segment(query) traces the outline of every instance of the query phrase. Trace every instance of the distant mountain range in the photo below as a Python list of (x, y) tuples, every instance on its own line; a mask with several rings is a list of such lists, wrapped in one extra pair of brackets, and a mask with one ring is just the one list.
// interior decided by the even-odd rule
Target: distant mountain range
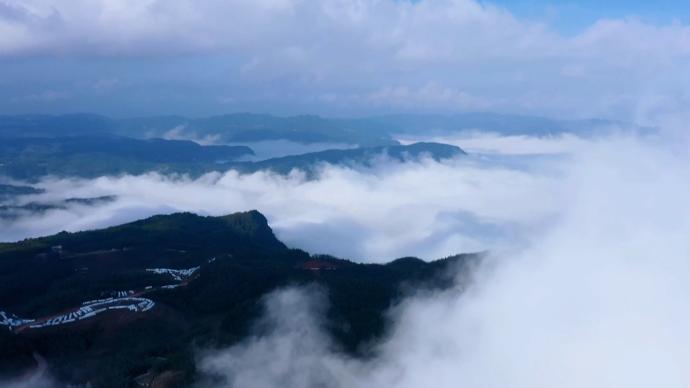
[[(188, 174), (195, 176), (211, 171), (234, 169), (245, 173), (266, 169), (285, 174), (293, 169), (302, 169), (311, 174), (320, 163), (368, 165), (377, 155), (385, 153), (392, 159), (401, 160), (428, 155), (437, 160), (464, 154), (460, 148), (427, 142), (404, 147), (397, 142), (397, 137), (420, 138), (446, 135), (467, 131), (483, 131), (508, 135), (532, 135), (541, 136), (563, 133), (590, 135), (615, 128), (626, 127), (641, 131), (645, 129), (604, 120), (558, 120), (536, 117), (482, 113), (467, 113), (452, 115), (396, 115), (350, 119), (323, 118), (316, 116), (281, 117), (259, 114), (233, 114), (203, 118), (189, 118), (178, 116), (164, 116), (118, 119), (89, 114), (0, 116), (0, 176), (31, 181), (47, 175), (85, 177), (125, 174), (139, 174), (151, 171)], [(250, 162), (255, 153), (248, 145), (263, 141), (274, 141), (325, 145), (330, 150)], [(232, 145), (205, 145), (209, 142)]]
[(302, 143), (341, 143), (358, 145), (365, 147), (397, 144), (395, 136), (399, 134), (414, 135), (445, 134), (473, 130), (511, 135), (545, 135), (569, 132), (581, 134), (593, 134), (614, 127), (634, 128), (632, 124), (597, 119), (579, 120), (562, 120), (529, 116), (489, 113), (469, 113), (449, 115), (394, 115), (359, 118), (326, 118), (310, 115), (283, 117), (261, 114), (239, 113), (202, 118), (191, 118), (179, 116), (159, 116), (119, 119), (87, 114), (57, 115), (26, 115), (0, 116), (0, 137), (32, 136), (41, 137), (98, 135), (111, 134), (137, 138), (164, 138), (171, 135), (213, 139), (220, 143), (241, 143), (269, 140), (287, 140)]
[(251, 114), (236, 114), (203, 118), (189, 118), (178, 116), (164, 116), (118, 119), (114, 119), (103, 116), (85, 114), (58, 115), (38, 115), (0, 116), (0, 136), (6, 137), (27, 136), (40, 137), (118, 135), (136, 138), (165, 138), (172, 134), (176, 136), (187, 135), (197, 137), (211, 136), (219, 143), (230, 143), (253, 142), (271, 140), (287, 140), (300, 143), (343, 143), (367, 146), (393, 145), (398, 143), (385, 133), (362, 130), (339, 120), (326, 119), (315, 116), (278, 117), (269, 115)]
[(154, 139), (137, 139), (107, 135), (102, 136), (32, 137), (17, 137), (0, 139), (0, 176), (4, 175), (12, 178), (29, 180), (47, 175), (85, 177), (93, 177), (102, 175), (135, 174), (156, 170), (177, 171), (191, 170), (194, 166), (211, 165), (221, 162), (226, 162), (253, 155), (253, 150), (244, 146), (205, 146), (189, 141)]
[(19, 194), (15, 194), (4, 198), (0, 198), (0, 220), (16, 220), (25, 217), (39, 215), (49, 211), (60, 209), (66, 209), (71, 205), (94, 206), (106, 204), (115, 201), (118, 197), (110, 195), (103, 196), (82, 198), (78, 197), (69, 198), (62, 200), (55, 200), (43, 202), (36, 201), (32, 201), (20, 204), (16, 204), (12, 200), (24, 195), (40, 193), (40, 190), (33, 189), (37, 191)]
[(0, 184), (0, 202), (13, 197), (21, 195), (36, 194), (42, 193), (44, 191), (30, 186), (21, 186), (6, 184)]
[(0, 375), (20, 376), (30, 372), (39, 360), (49, 365), (49, 372), (62, 382), (97, 387), (124, 387), (154, 381), (159, 375), (174, 376), (176, 385), (188, 385), (195, 378), (194, 357), (197, 349), (231, 345), (249, 335), (253, 323), (263, 312), (262, 298), (272, 291), (288, 286), (317, 285), (325, 290), (330, 304), (326, 318), (326, 328), (343, 351), (356, 355), (366, 354), (365, 343), (384, 334), (386, 329), (385, 312), (407, 292), (422, 289), (443, 289), (455, 284), (457, 273), (466, 273), (479, 255), (460, 255), (428, 263), (414, 258), (403, 258), (384, 265), (358, 264), (328, 256), (314, 256), (297, 249), (290, 249), (276, 239), (264, 216), (255, 210), (221, 217), (204, 217), (187, 213), (157, 216), (108, 229), (56, 235), (0, 245)]
[(408, 145), (395, 145), (324, 151), (271, 159), (255, 162), (237, 160), (253, 155), (253, 150), (244, 146), (205, 146), (189, 141), (154, 139), (138, 139), (107, 135), (103, 136), (39, 137), (5, 138), (0, 143), (0, 175), (15, 179), (31, 181), (47, 176), (92, 178), (105, 175), (140, 174), (151, 171), (187, 174), (194, 176), (213, 171), (226, 171), (232, 169), (247, 173), (262, 170), (269, 170), (284, 174), (298, 168), (312, 174), (322, 163), (356, 165), (369, 165), (375, 158), (385, 156), (391, 159), (401, 161), (429, 156), (437, 161), (465, 154), (458, 146), (434, 143), (419, 143)]
[(256, 162), (248, 162), (230, 163), (226, 165), (241, 172), (254, 172), (262, 170), (268, 170), (284, 174), (296, 169), (304, 171), (310, 174), (314, 173), (318, 167), (324, 164), (354, 166), (370, 166), (379, 159), (384, 158), (399, 162), (419, 160), (425, 156), (437, 161), (453, 158), (467, 154), (459, 147), (446, 144), (426, 142), (420, 142), (407, 145), (400, 145), (369, 147), (341, 150), (337, 149), (268, 159)]

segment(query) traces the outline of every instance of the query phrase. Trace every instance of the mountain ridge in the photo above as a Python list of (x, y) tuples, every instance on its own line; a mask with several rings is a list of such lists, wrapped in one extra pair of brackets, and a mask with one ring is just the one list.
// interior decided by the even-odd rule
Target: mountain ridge
[(35, 366), (34, 355), (39, 354), (49, 367), (49, 373), (64, 384), (89, 385), (97, 388), (130, 386), (142, 374), (174, 373), (180, 377), (175, 386), (189, 386), (195, 379), (194, 359), (197, 349), (232, 345), (251, 335), (253, 326), (264, 312), (266, 295), (285, 288), (315, 285), (326, 291), (329, 307), (326, 312), (325, 327), (342, 351), (357, 355), (366, 355), (368, 342), (385, 335), (388, 325), (386, 314), (406, 293), (422, 290), (442, 290), (456, 285), (459, 273), (468, 273), (480, 256), (468, 254), (427, 262), (412, 258), (400, 259), (387, 264), (362, 264), (325, 255), (311, 255), (298, 249), (291, 249), (275, 238), (266, 219), (260, 212), (254, 210), (215, 217), (183, 213), (156, 216), (104, 229), (71, 233), (63, 232), (49, 236), (0, 245), (0, 327), (0, 353), (0, 375), (25, 373)]
[[(385, 156), (400, 162), (417, 159), (426, 155), (437, 161), (466, 154), (460, 147), (439, 143), (423, 142), (406, 145), (394, 145), (323, 151), (273, 158), (260, 161), (238, 161), (233, 159), (254, 153), (250, 148), (242, 146), (203, 146), (187, 141), (129, 139), (111, 145), (109, 138), (90, 138), (79, 138), (27, 138), (15, 141), (6, 141), (0, 145), (0, 174), (16, 180), (34, 181), (46, 176), (92, 178), (105, 175), (138, 174), (157, 172), (165, 174), (186, 174), (196, 177), (209, 172), (235, 170), (246, 174), (268, 169), (284, 175), (295, 169), (314, 172), (317, 164), (326, 163), (369, 166), (377, 156)], [(102, 146), (101, 152), (96, 152), (87, 144), (94, 141)], [(78, 150), (66, 153), (62, 149), (63, 144), (68, 148)], [(77, 145), (65, 139), (80, 139)], [(132, 142), (136, 148), (132, 150), (126, 145)], [(162, 160), (156, 155), (167, 155)], [(219, 160), (224, 154), (228, 160)], [(138, 157), (121, 156), (134, 154)], [(158, 145), (165, 147), (150, 149)]]
[[(163, 137), (172, 130), (188, 131), (199, 136), (213, 135), (223, 142), (249, 142), (282, 139), (305, 143), (328, 142), (356, 144), (360, 146), (398, 145), (393, 135), (437, 132), (444, 133), (472, 130), (500, 133), (506, 135), (553, 135), (565, 132), (590, 135), (607, 127), (626, 128), (637, 127), (633, 124), (612, 120), (591, 118), (585, 119), (562, 119), (516, 114), (485, 112), (470, 112), (450, 114), (393, 114), (352, 118), (325, 117), (305, 114), (301, 115), (281, 116), (266, 114), (241, 112), (194, 118), (174, 115), (162, 116), (143, 116), (127, 118), (115, 118), (94, 114), (40, 115), (0, 115), (0, 137), (18, 130), (28, 136), (55, 134), (56, 129), (68, 134), (92, 134), (103, 133), (118, 134), (137, 138), (152, 137)], [(637, 128), (647, 130), (652, 128)]]

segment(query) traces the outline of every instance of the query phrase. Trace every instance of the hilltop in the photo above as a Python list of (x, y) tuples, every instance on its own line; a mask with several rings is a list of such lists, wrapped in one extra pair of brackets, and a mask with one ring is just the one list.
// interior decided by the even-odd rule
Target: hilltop
[(426, 289), (444, 289), (456, 283), (456, 273), (465, 271), (478, 259), (478, 255), (461, 255), (430, 262), (405, 257), (387, 264), (360, 264), (329, 256), (311, 255), (301, 250), (288, 248), (275, 237), (265, 217), (256, 210), (219, 217), (201, 216), (189, 213), (161, 215), (105, 229), (72, 233), (63, 232), (55, 235), (0, 245), (0, 312), (0, 374), (24, 373), (35, 367), (34, 354), (40, 355), (50, 367), (50, 372), (62, 381), (75, 384), (91, 383), (95, 387), (118, 387), (132, 385), (136, 379), (152, 378), (163, 373), (176, 374), (178, 384), (188, 384), (195, 377), (194, 360), (196, 349), (230, 345), (250, 335), (253, 322), (262, 314), (262, 300), (270, 292), (289, 286), (316, 285), (326, 291), (330, 305), (327, 312), (326, 328), (344, 352), (366, 354), (366, 343), (384, 334), (386, 329), (385, 312), (408, 292)]

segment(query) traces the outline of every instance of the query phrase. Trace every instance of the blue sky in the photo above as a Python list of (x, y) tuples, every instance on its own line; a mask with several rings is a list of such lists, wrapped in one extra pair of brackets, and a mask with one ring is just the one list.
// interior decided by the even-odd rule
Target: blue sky
[(653, 123), (690, 105), (690, 20), (690, 2), (596, 1), (496, 0), (424, 0), (420, 1), (260, 0), (248, 1), (197, 0), (0, 0), (0, 114), (90, 112), (119, 116), (163, 114), (205, 115), (244, 111), (290, 114), (308, 113), (335, 116), (353, 116), (404, 112), (441, 113), (492, 111), (573, 118), (594, 117)]
[(642, 0), (565, 0), (561, 1), (547, 0), (491, 0), (482, 2), (507, 8), (516, 15), (537, 20), (546, 20), (557, 29), (566, 33), (574, 33), (588, 26), (602, 18), (615, 18), (636, 17), (651, 23), (670, 23), (676, 20), (686, 23), (690, 18), (690, 1), (676, 0), (662, 0), (658, 1)]

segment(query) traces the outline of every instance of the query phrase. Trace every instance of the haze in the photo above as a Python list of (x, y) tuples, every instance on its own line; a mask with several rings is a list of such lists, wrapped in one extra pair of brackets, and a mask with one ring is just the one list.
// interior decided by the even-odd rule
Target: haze
[[(247, 331), (241, 336), (208, 330), (209, 342), (190, 341), (186, 353), (192, 371), (177, 383), (198, 388), (340, 387), (603, 388), (690, 388), (690, 172), (690, 5), (679, 1), (650, 2), (418, 0), (0, 0), (0, 143), (0, 186), (11, 188), (0, 194), (0, 247), (19, 256), (41, 244), (23, 239), (116, 226), (153, 216), (187, 212), (215, 217), (256, 209), (264, 215), (276, 237), (288, 247), (307, 251), (313, 261), (287, 268), (300, 276), (261, 293), (252, 288), (231, 318), (251, 310), (257, 316), (230, 324)], [(375, 313), (385, 317), (384, 333), (350, 351), (333, 332), (351, 328), (328, 315), (342, 306), (329, 290), (329, 272), (339, 268), (319, 260), (347, 259), (373, 271), (396, 259), (410, 256), (430, 262), (463, 253), (482, 253), (475, 266), (450, 269), (451, 285), (433, 288), (402, 283), (388, 306)], [(87, 373), (60, 374), (55, 359), (42, 360), (37, 346), (35, 366), (0, 380), (0, 386), (15, 388), (60, 388), (83, 382)], [(150, 296), (163, 307), (144, 317), (199, 328), (170, 302), (205, 279), (202, 274)], [(130, 374), (144, 375), (184, 370), (162, 344)], [(62, 244), (30, 257), (62, 255)], [(198, 320), (218, 323), (227, 311)], [(346, 300), (345, 309), (358, 309), (358, 302)], [(86, 253), (110, 255), (106, 249)]]

